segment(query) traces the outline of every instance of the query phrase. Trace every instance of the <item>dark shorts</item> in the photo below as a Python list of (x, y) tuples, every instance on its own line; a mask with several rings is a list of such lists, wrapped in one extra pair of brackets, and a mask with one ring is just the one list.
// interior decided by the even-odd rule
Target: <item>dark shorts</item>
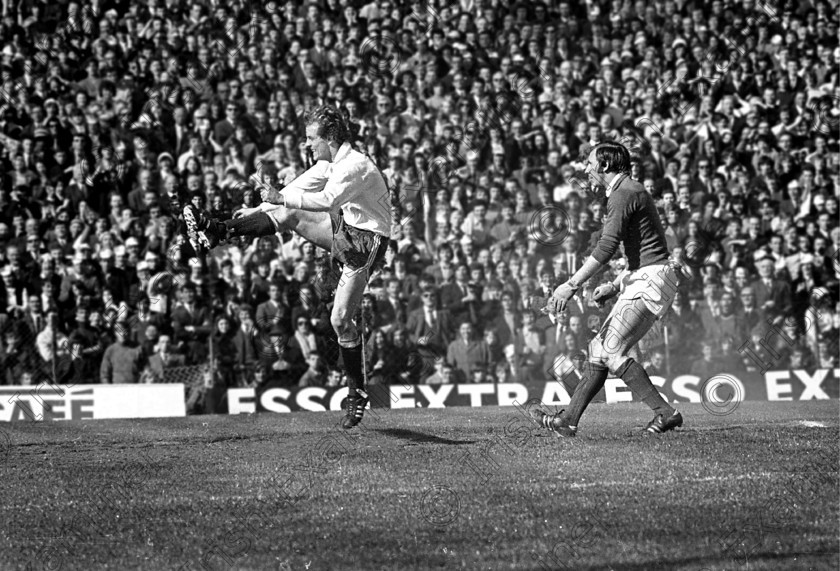
[(343, 216), (332, 217), (333, 238), (331, 255), (333, 259), (353, 270), (360, 270), (365, 269), (369, 272), (376, 268), (383, 263), (388, 244), (389, 238), (375, 233), (350, 226), (345, 223)]

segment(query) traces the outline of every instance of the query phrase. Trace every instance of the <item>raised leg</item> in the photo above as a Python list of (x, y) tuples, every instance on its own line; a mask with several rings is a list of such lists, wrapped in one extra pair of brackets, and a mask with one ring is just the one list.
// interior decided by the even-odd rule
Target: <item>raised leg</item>
[(289, 231), (295, 232), (308, 241), (325, 250), (330, 251), (332, 246), (332, 227), (330, 214), (326, 212), (312, 212), (286, 208), (280, 206), (268, 213), (278, 232)]
[(259, 211), (222, 222), (211, 219), (208, 213), (188, 205), (184, 210), (184, 216), (191, 239), (202, 238), (207, 248), (211, 248), (228, 238), (236, 236), (268, 236), (278, 232), (291, 231), (298, 233), (305, 239), (330, 252), (332, 244), (332, 228), (330, 216), (327, 212), (308, 212), (280, 207), (267, 213)]

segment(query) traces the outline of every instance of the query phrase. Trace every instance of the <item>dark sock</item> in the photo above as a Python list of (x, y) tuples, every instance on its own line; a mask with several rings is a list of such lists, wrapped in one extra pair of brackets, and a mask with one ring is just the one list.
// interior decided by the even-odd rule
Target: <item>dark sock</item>
[(351, 348), (340, 346), (340, 352), (348, 379), (348, 392), (349, 396), (356, 396), (359, 390), (364, 390), (364, 383), (362, 367), (362, 349), (360, 344)]
[(583, 364), (582, 378), (576, 388), (568, 408), (563, 415), (563, 419), (571, 426), (576, 427), (580, 418), (588, 405), (593, 399), (604, 385), (608, 375), (608, 371), (607, 367), (596, 363), (587, 362)]
[(273, 223), (270, 217), (264, 212), (259, 212), (251, 215), (224, 221), (229, 236), (264, 236), (273, 235), (276, 231)]
[(674, 410), (661, 396), (651, 381), (649, 376), (640, 364), (631, 358), (617, 371), (617, 375), (622, 379), (637, 399), (642, 401), (658, 414), (661, 414), (667, 417), (673, 414)]

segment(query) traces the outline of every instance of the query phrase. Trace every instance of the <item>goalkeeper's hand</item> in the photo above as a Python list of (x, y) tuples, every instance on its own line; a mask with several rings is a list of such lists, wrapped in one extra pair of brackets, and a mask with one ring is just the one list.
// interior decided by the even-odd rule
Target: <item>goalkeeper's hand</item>
[(619, 293), (619, 289), (613, 282), (607, 282), (609, 283), (602, 284), (595, 289), (593, 293), (592, 298), (599, 306), (603, 305), (605, 302)]

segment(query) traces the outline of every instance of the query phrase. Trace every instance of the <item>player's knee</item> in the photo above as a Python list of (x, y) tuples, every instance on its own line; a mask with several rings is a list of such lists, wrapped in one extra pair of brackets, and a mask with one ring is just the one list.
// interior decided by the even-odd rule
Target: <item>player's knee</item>
[(618, 373), (621, 369), (623, 365), (628, 361), (628, 357), (625, 355), (612, 354), (607, 356), (605, 364), (610, 372), (615, 375), (620, 376)]
[(338, 340), (338, 344), (342, 347), (349, 348), (358, 346), (361, 340), (358, 330), (352, 322), (348, 323), (340, 331), (336, 329)]
[(608, 356), (599, 337), (596, 336), (589, 344), (589, 362), (604, 366), (608, 366)]
[(293, 217), (293, 209), (288, 208), (281, 206), (271, 211), (271, 216), (274, 226), (279, 229), (289, 231), (296, 229), (296, 223)]
[(347, 312), (343, 311), (338, 311), (334, 310), (331, 315), (331, 324), (336, 333), (339, 335), (349, 327), (350, 321), (347, 317)]
[(622, 378), (632, 364), (635, 363), (635, 360), (627, 356), (623, 356), (621, 359), (617, 359), (615, 364), (611, 368), (611, 369), (617, 377)]
[(353, 323), (352, 315), (346, 308), (335, 306), (331, 314), (331, 323), (336, 333), (341, 334), (342, 331), (351, 330), (355, 330), (355, 327)]
[(610, 337), (615, 335), (608, 332), (603, 339), (600, 334), (594, 338), (590, 343), (589, 348), (591, 362), (600, 364), (605, 367), (613, 374), (617, 368), (628, 358), (620, 350), (620, 344), (616, 343), (609, 344)]

